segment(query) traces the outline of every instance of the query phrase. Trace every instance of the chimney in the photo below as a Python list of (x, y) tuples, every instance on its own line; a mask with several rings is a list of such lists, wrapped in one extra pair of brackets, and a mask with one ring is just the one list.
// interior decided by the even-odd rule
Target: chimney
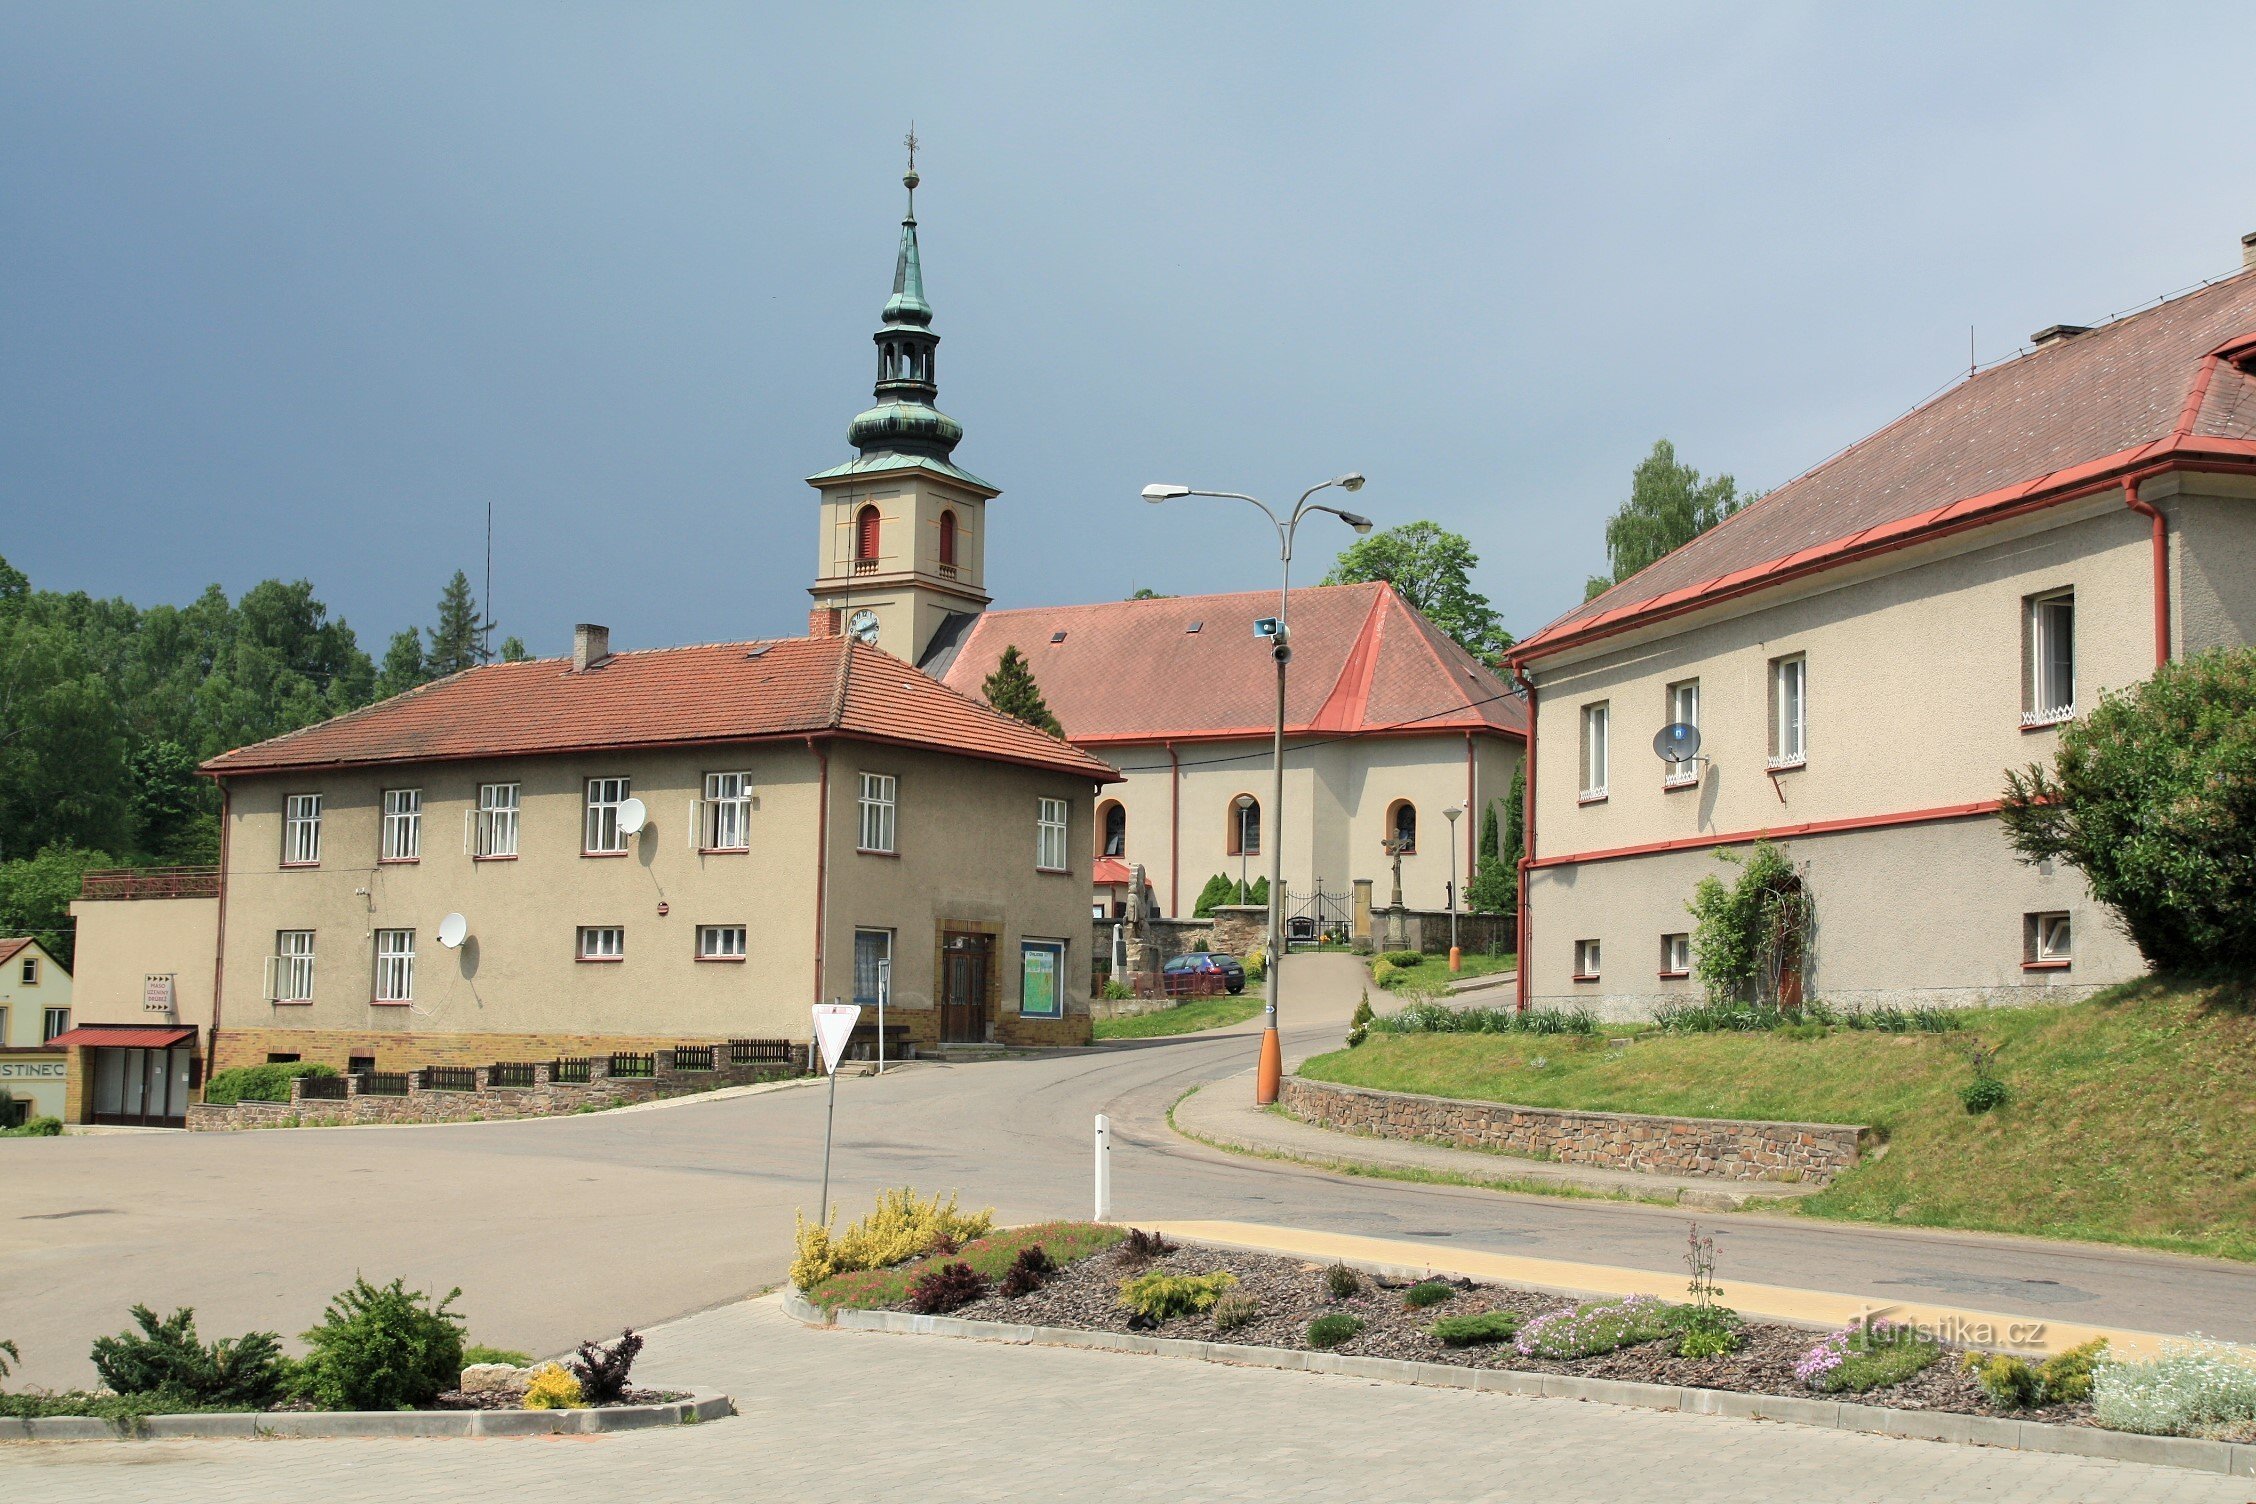
[(583, 672), (600, 666), (610, 655), (608, 627), (589, 623), (575, 624), (573, 635), (573, 671)]
[(2243, 270), (2256, 269), (2256, 232), (2250, 232), (2241, 237), (2243, 264)]
[(841, 613), (839, 608), (818, 606), (811, 609), (809, 619), (809, 636), (814, 638), (833, 637), (840, 635), (840, 625)]
[(2090, 332), (2090, 327), (2065, 324), (2054, 324), (2038, 331), (2031, 336), (2032, 344), (2040, 349), (2063, 342), (2076, 336)]

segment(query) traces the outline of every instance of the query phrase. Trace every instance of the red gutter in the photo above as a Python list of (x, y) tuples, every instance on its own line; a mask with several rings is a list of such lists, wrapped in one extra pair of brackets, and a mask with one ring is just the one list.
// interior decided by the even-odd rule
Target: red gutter
[(1546, 868), (1697, 849), (1709, 849), (1765, 839), (1776, 840), (1963, 819), (1996, 813), (2000, 805), (1996, 799), (1872, 816), (1839, 819), (1691, 837), (1586, 852), (1570, 853), (1530, 860), (1530, 867)]
[(1517, 956), (1515, 993), (1517, 1010), (1524, 1013), (1530, 1004), (1531, 910), (1528, 887), (1536, 852), (1536, 820), (1537, 762), (1536, 754), (1537, 704), (1536, 687), (1521, 664), (1513, 663), (1510, 671), (1526, 693), (1528, 729), (1525, 746), (1523, 801), (1523, 849), (1517, 860)]
[(216, 780), (222, 796), (222, 809), (220, 817), (221, 845), (217, 891), (217, 917), (212, 1012), (208, 1035), (204, 1079), (207, 1084), (217, 1069), (216, 1058), (222, 1012), (225, 944), (227, 913), (227, 880), (229, 869), (231, 790), (223, 780)]
[(1467, 829), (1467, 843), (1463, 881), (1469, 885), (1474, 871), (1478, 848), (1478, 827), (1482, 813), (1476, 808), (1477, 796), (1475, 745), (1472, 733), (1468, 731), (1465, 736), (1466, 750), (1466, 787), (1465, 810)]
[[(2153, 593), (2153, 631), (2155, 664), (2158, 669), (2168, 664), (2170, 654), (2169, 618), (2170, 614), (2168, 548), (2165, 517), (2159, 509), (2141, 499), (2138, 493), (2138, 479), (2126, 480), (2124, 487), (2126, 506), (2151, 520)], [(2198, 406), (2199, 390), (2206, 386), (2206, 367), (2203, 381), (2197, 383), (2196, 395), (2188, 400), (2190, 406)]]
[(818, 761), (818, 853), (814, 942), (814, 1002), (822, 1002), (825, 977), (825, 936), (827, 885), (828, 817), (830, 812), (828, 797), (828, 749), (810, 735), (805, 742)]
[(1180, 826), (1180, 770), (1179, 759), (1174, 743), (1170, 741), (1165, 744), (1171, 767), (1170, 900), (1168, 914), (1170, 918), (1180, 916), (1179, 873)]

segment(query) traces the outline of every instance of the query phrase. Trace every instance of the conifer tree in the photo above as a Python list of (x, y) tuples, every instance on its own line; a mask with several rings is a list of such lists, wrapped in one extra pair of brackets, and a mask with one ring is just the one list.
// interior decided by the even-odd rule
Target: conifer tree
[(459, 672), (483, 662), (483, 635), (493, 624), (482, 619), (465, 572), (458, 569), (443, 588), (438, 609), (438, 623), (429, 630), (429, 646), (425, 662), (428, 677), (435, 678)]
[(1029, 725), (1062, 739), (1065, 731), (1045, 703), (1030, 667), (1018, 649), (1014, 645), (1006, 647), (996, 670), (984, 680), (982, 688), (985, 697), (993, 707)]

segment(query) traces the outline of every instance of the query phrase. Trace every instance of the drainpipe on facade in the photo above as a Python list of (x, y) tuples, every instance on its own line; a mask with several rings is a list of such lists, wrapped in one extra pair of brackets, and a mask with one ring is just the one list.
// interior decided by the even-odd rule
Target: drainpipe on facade
[(1477, 804), (1477, 782), (1474, 734), (1469, 730), (1465, 733), (1466, 753), (1466, 795), (1464, 808), (1467, 819), (1467, 843), (1461, 888), (1457, 895), (1459, 908), (1466, 907), (1462, 902), (1462, 886), (1469, 886), (1475, 870), (1478, 845), (1478, 829), (1481, 817)]
[(1524, 1014), (1530, 1002), (1531, 936), (1529, 884), (1536, 847), (1537, 743), (1537, 691), (1523, 664), (1514, 664), (1513, 675), (1527, 696), (1527, 733), (1524, 756), (1523, 823), (1523, 849), (1517, 860), (1517, 948), (1516, 1009)]
[(2168, 545), (2164, 513), (2139, 497), (2137, 479), (2128, 479), (2124, 485), (2125, 502), (2130, 509), (2150, 519), (2152, 536), (2153, 624), (2155, 664), (2158, 669), (2167, 664), (2170, 658)]
[(1179, 879), (1180, 794), (1180, 764), (1175, 744), (1171, 741), (1165, 744), (1170, 759), (1171, 773), (1170, 907), (1169, 918), (1180, 916)]
[(226, 922), (227, 883), (231, 837), (231, 789), (222, 779), (219, 784), (222, 800), (220, 819), (221, 843), (217, 889), (217, 911), (214, 977), (211, 1020), (207, 1038), (204, 1081), (208, 1082), (217, 1069), (217, 1056), (222, 1010)]
[(807, 746), (818, 762), (818, 848), (817, 895), (814, 936), (814, 977), (813, 1002), (823, 1002), (825, 974), (825, 936), (828, 872), (827, 860), (829, 803), (828, 798), (828, 751), (812, 737), (807, 737)]

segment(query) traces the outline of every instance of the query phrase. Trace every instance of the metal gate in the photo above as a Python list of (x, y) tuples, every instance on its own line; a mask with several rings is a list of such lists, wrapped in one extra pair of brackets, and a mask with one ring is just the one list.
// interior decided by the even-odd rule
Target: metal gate
[(1312, 946), (1324, 943), (1348, 943), (1352, 922), (1351, 894), (1324, 890), (1319, 878), (1312, 890), (1285, 890), (1282, 908), (1287, 946)]

